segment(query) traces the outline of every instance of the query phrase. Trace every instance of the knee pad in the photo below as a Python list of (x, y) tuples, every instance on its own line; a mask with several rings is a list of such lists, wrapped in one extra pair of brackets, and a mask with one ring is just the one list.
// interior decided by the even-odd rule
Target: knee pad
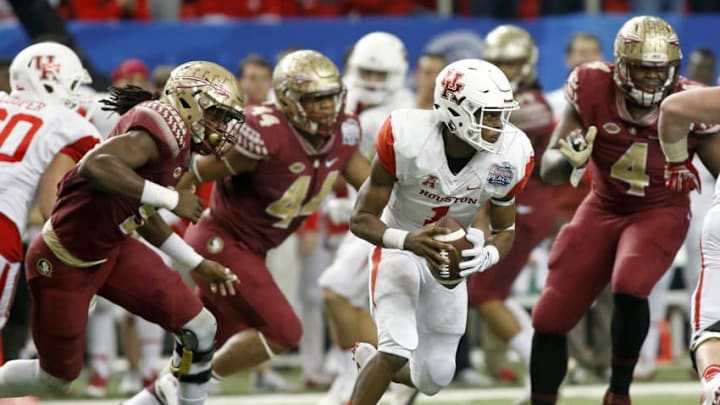
[[(442, 388), (447, 386), (451, 381), (455, 372), (455, 363), (454, 358), (448, 357), (431, 359), (425, 365), (418, 365), (415, 363), (411, 363), (411, 372), (412, 380), (418, 390), (424, 394), (430, 396), (437, 394)], [(419, 366), (416, 371), (414, 366)]]
[(208, 382), (212, 375), (211, 361), (215, 348), (214, 342), (217, 326), (215, 318), (207, 309), (203, 308), (199, 314), (185, 325), (179, 333), (175, 334), (175, 345), (171, 367), (171, 371), (181, 382), (202, 383)]

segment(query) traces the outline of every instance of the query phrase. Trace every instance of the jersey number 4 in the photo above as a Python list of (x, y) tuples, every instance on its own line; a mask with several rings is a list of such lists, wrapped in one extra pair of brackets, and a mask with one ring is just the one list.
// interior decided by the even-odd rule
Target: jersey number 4
[(7, 109), (0, 108), (0, 162), (17, 162), (22, 160), (34, 136), (42, 126), (43, 120), (39, 117), (21, 113), (14, 114), (9, 117)]
[(633, 143), (626, 151), (611, 167), (610, 173), (612, 177), (629, 184), (628, 194), (636, 196), (645, 196), (645, 187), (650, 184), (650, 178), (646, 171), (647, 167), (648, 144), (644, 143)]

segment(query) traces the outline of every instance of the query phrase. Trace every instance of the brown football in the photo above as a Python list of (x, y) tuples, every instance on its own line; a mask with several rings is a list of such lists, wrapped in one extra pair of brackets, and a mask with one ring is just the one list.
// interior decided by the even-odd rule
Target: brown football
[(462, 259), (461, 252), (463, 250), (472, 248), (473, 244), (466, 239), (466, 231), (463, 225), (456, 219), (450, 216), (445, 216), (435, 223), (434, 226), (448, 228), (451, 233), (434, 236), (435, 239), (449, 244), (453, 246), (456, 250), (442, 250), (440, 255), (447, 255), (450, 262), (448, 265), (444, 265), (440, 268), (436, 268), (428, 264), (429, 269), (437, 281), (444, 286), (448, 288), (453, 288), (463, 280), (459, 273), (459, 263)]

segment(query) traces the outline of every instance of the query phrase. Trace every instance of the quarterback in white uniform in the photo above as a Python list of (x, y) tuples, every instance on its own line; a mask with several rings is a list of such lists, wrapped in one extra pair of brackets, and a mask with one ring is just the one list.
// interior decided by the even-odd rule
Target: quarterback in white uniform
[[(711, 207), (705, 216), (700, 241), (700, 275), (692, 298), (691, 309), (691, 317), (692, 337), (690, 349), (693, 363), (700, 377), (703, 389), (701, 405), (720, 405), (720, 297), (717, 292), (720, 287), (720, 181), (716, 181)], [(687, 148), (687, 129), (692, 122), (720, 123), (720, 87), (694, 89), (676, 93), (662, 101), (658, 128), (661, 145), (667, 162), (665, 171), (666, 185), (680, 191), (688, 191), (699, 189), (701, 182), (698, 172), (689, 159)]]
[[(377, 404), (391, 380), (413, 386), (426, 395), (433, 395), (450, 382), (454, 374), (457, 345), (465, 330), (467, 310), (467, 292), (464, 278), (451, 289), (434, 280), (428, 267), (448, 263), (438, 251), (453, 248), (433, 238), (449, 230), (431, 225), (448, 214), (457, 219), (468, 229), (467, 239), (473, 243), (473, 248), (461, 251), (460, 273), (463, 277), (486, 269), (498, 262), (511, 248), (514, 236), (515, 196), (526, 184), (534, 165), (534, 153), (530, 141), (523, 132), (508, 122), (510, 112), (518, 108), (508, 80), (498, 68), (486, 61), (467, 59), (452, 63), (442, 70), (435, 81), (435, 111), (413, 109), (395, 110), (380, 130), (377, 139), (377, 155), (373, 162), (371, 175), (360, 190), (351, 223), (351, 232), (377, 246), (371, 254), (370, 295), (371, 307), (378, 331), (378, 352), (362, 343), (356, 351), (356, 360), (361, 369), (350, 404), (355, 405)], [(489, 221), (489, 237), (486, 241), (484, 229)]]
[(80, 85), (90, 83), (90, 77), (73, 50), (63, 45), (50, 42), (43, 42), (27, 47), (15, 56), (9, 68), (12, 93), (0, 93), (0, 330), (4, 326), (12, 300), (18, 271), (23, 257), (21, 235), (25, 230), (31, 209), (36, 201), (43, 219), (49, 216), (55, 201), (56, 185), (65, 173), (71, 169), (82, 156), (99, 142), (99, 135), (95, 127), (74, 110), (78, 107), (78, 89)]
[[(347, 403), (358, 371), (352, 359), (351, 351), (355, 342), (374, 339), (376, 332), (368, 310), (368, 293), (367, 284), (369, 268), (368, 257), (373, 247), (368, 242), (348, 232), (338, 247), (333, 261), (317, 280), (323, 294), (323, 301), (334, 343), (340, 351), (336, 359), (338, 366), (338, 374), (326, 396), (320, 401), (318, 405), (338, 405)], [(394, 109), (414, 107), (414, 96), (404, 85), (408, 68), (407, 54), (404, 43), (394, 35), (384, 32), (371, 32), (358, 40), (348, 61), (347, 71), (344, 80), (348, 87), (348, 109), (357, 112), (363, 134), (359, 151), (370, 161), (375, 155), (375, 139), (379, 129), (390, 113)], [(350, 190), (347, 197), (330, 199), (325, 206), (332, 223), (347, 223), (354, 203), (355, 190)]]

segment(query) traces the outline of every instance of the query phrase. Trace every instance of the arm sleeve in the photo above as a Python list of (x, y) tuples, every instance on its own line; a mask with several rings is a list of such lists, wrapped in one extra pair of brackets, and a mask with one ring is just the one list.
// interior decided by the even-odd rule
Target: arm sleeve
[(388, 117), (380, 128), (378, 132), (376, 143), (377, 155), (378, 160), (387, 171), (397, 177), (396, 168), (396, 164), (394, 148), (394, 139), (392, 131), (392, 127), (390, 117)]

